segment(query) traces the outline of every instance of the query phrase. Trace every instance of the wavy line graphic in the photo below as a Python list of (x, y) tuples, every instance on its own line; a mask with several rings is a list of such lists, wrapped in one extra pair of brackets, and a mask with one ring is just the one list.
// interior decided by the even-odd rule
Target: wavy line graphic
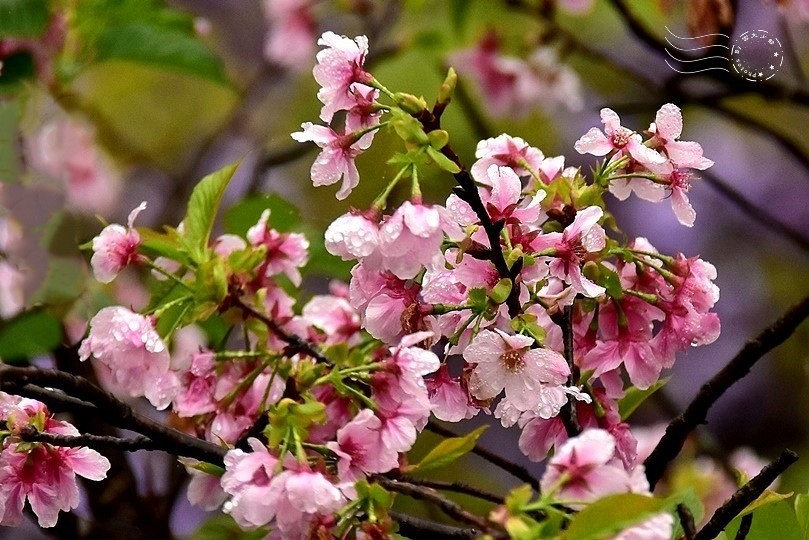
[[(677, 58), (666, 46), (665, 51), (669, 57), (677, 62), (683, 63), (689, 69), (685, 71), (675, 68), (666, 58), (665, 63), (674, 71), (681, 74), (691, 74), (700, 73), (713, 70), (718, 70), (729, 72), (726, 68), (714, 66), (703, 68), (699, 65), (687, 66), (687, 64), (713, 60), (729, 61), (727, 54), (709, 56), (692, 59)], [(683, 48), (676, 45), (670, 40), (668, 36), (663, 37), (670, 47), (684, 53), (696, 53), (716, 47), (730, 51), (730, 48), (724, 45), (717, 44), (702, 46), (694, 46), (687, 48)], [(729, 40), (729, 36), (725, 34), (715, 33), (692, 37), (683, 37), (676, 34), (665, 25), (666, 32), (678, 40), (698, 40), (713, 36), (718, 36)]]

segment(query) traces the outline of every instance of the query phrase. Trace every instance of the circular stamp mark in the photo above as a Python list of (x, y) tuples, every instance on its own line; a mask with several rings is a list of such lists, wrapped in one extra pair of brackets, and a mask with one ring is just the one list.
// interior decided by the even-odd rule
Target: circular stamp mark
[(763, 81), (772, 78), (778, 71), (783, 63), (783, 49), (779, 39), (763, 29), (744, 32), (736, 38), (730, 52), (731, 65), (737, 74), (750, 81)]

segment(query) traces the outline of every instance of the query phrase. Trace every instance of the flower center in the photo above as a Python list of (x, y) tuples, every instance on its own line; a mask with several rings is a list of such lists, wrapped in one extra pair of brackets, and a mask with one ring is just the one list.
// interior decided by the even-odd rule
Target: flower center
[(500, 356), (501, 360), (509, 371), (513, 373), (517, 373), (521, 372), (525, 365), (521, 352), (517, 350), (508, 350)]
[(618, 148), (624, 147), (629, 141), (633, 132), (631, 130), (622, 127), (615, 131), (612, 136), (612, 141), (614, 146)]

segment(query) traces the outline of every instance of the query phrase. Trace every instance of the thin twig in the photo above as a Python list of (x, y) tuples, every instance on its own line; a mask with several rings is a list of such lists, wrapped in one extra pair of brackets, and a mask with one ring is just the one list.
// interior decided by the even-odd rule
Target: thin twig
[(680, 451), (688, 435), (699, 425), (705, 423), (709, 409), (733, 384), (748, 374), (753, 365), (764, 355), (785, 341), (809, 315), (809, 297), (807, 297), (753, 339), (749, 341), (723, 369), (701, 387), (697, 395), (680, 415), (670, 422), (663, 437), (644, 463), (647, 477), (652, 490), (662, 476), (668, 464)]
[(693, 540), (696, 533), (694, 518), (688, 507), (684, 504), (679, 504), (676, 509), (679, 520), (683, 530), (684, 540)]
[(694, 540), (709, 540), (715, 538), (740, 513), (751, 503), (758, 498), (773, 481), (798, 459), (798, 455), (790, 450), (784, 450), (777, 459), (762, 469), (760, 473), (735, 492), (733, 496), (716, 511), (706, 525), (695, 535)]
[(479, 488), (459, 482), (453, 482), (429, 479), (425, 479), (402, 475), (395, 479), (412, 484), (439, 490), (453, 492), (467, 495), (497, 504), (504, 504), (504, 498), (496, 494), (488, 492)]
[[(483, 447), (477, 443), (473, 448), (471, 452), (507, 472), (519, 480), (528, 484), (538, 492), (540, 489), (539, 481), (525, 468)], [(450, 438), (454, 438), (459, 436), (452, 431), (442, 426), (431, 420), (427, 424), (426, 429), (444, 437)]]
[(378, 475), (374, 480), (387, 490), (403, 494), (418, 500), (423, 500), (435, 505), (448, 516), (457, 521), (471, 525), (483, 533), (487, 533), (496, 538), (504, 538), (501, 531), (493, 524), (484, 518), (470, 512), (463, 507), (432, 489), (396, 480), (392, 480)]
[[(85, 379), (57, 370), (0, 365), (0, 388), (12, 393), (26, 395), (28, 389), (41, 396), (45, 392), (51, 392), (50, 400), (60, 400), (61, 394), (55, 391), (47, 390), (43, 387), (56, 388), (77, 397), (84, 402), (91, 403), (95, 408), (95, 414), (114, 426), (127, 429), (148, 437), (157, 443), (160, 449), (174, 455), (190, 457), (222, 466), (227, 449), (176, 430), (138, 413), (111, 394), (95, 386)], [(77, 400), (64, 401), (70, 405), (75, 406)]]
[(739, 528), (735, 537), (735, 540), (745, 540), (751, 528), (753, 519), (753, 513), (749, 513), (742, 517), (740, 523)]
[(390, 516), (400, 525), (399, 533), (408, 538), (429, 538), (435, 540), (463, 540), (476, 538), (480, 533), (475, 529), (462, 528), (443, 524), (408, 515), (400, 512), (391, 511)]
[(234, 297), (232, 305), (239, 308), (247, 315), (257, 319), (263, 323), (269, 330), (289, 346), (291, 354), (300, 353), (304, 353), (321, 363), (330, 363), (329, 359), (322, 354), (314, 344), (294, 334), (290, 334), (282, 328), (274, 321), (244, 302), (239, 297)]
[[(574, 363), (573, 324), (572, 306), (567, 306), (559, 318), (560, 319), (558, 323), (562, 331), (564, 346), (564, 355), (571, 373), (567, 383), (571, 386), (578, 385), (579, 373), (579, 367)], [(575, 398), (569, 395), (567, 401), (560, 411), (560, 417), (567, 433), (569, 437), (574, 437), (581, 433), (581, 427), (577, 419)]]

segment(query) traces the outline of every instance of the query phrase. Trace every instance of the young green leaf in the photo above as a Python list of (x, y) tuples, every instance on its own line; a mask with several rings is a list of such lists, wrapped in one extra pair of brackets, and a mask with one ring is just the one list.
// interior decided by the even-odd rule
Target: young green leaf
[(0, 357), (4, 361), (9, 363), (30, 358), (38, 354), (48, 353), (58, 347), (62, 339), (62, 329), (60, 321), (52, 315), (43, 311), (29, 311), (21, 314), (12, 319), (5, 322), (0, 327)]
[(184, 232), (182, 236), (185, 246), (188, 250), (192, 259), (198, 263), (203, 261), (216, 215), (223, 195), (239, 164), (238, 161), (203, 178), (194, 189), (191, 195), (186, 216), (183, 220)]
[(662, 378), (648, 388), (644, 390), (639, 389), (633, 386), (628, 388), (623, 398), (618, 401), (619, 411), (623, 422), (649, 397), (655, 392), (664, 386), (668, 382), (669, 378)]
[(626, 493), (604, 497), (587, 506), (573, 517), (568, 528), (561, 537), (565, 540), (597, 540), (608, 537), (639, 523), (657, 513), (667, 510), (667, 501), (638, 494)]
[(471, 451), (478, 439), (487, 428), (489, 426), (482, 426), (464, 436), (445, 439), (434, 448), (417, 464), (412, 467), (411, 472), (417, 471), (422, 472), (426, 470), (440, 468), (445, 466)]

